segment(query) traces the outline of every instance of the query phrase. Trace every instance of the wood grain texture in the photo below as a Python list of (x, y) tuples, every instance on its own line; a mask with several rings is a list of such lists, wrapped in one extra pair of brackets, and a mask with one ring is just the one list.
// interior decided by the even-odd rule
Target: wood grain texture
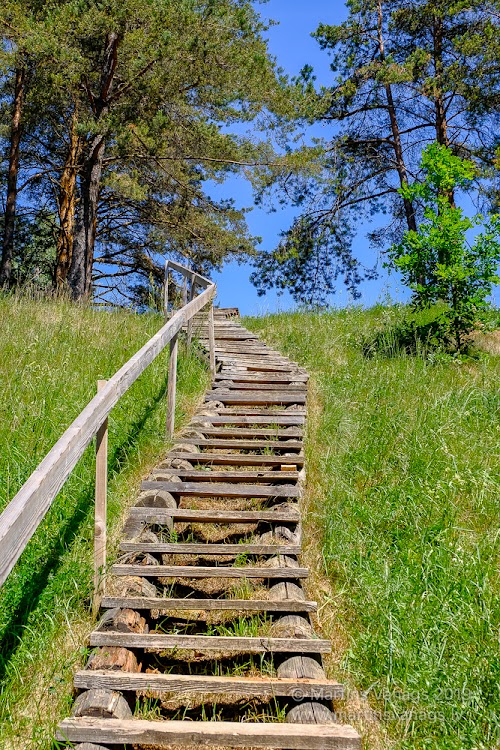
[(294, 725), (293, 729), (284, 723), (217, 722), (213, 721), (197, 722), (169, 721), (125, 720), (73, 718), (64, 720), (59, 726), (57, 737), (58, 741), (83, 742), (93, 742), (130, 745), (134, 744), (173, 745), (204, 747), (263, 748), (273, 748), (285, 750), (361, 750), (361, 743), (358, 733), (348, 725), (329, 724), (325, 725)]
[(130, 673), (114, 672), (107, 670), (94, 671), (83, 670), (76, 673), (74, 681), (75, 687), (82, 689), (98, 688), (119, 691), (151, 690), (169, 692), (178, 694), (187, 693), (236, 694), (250, 697), (257, 696), (280, 696), (293, 697), (298, 694), (303, 698), (314, 697), (318, 700), (329, 699), (334, 695), (342, 694), (342, 686), (338, 682), (321, 679), (282, 679), (243, 677), (219, 677), (199, 675)]
[(102, 606), (112, 608), (131, 608), (135, 610), (142, 610), (157, 609), (161, 611), (196, 611), (200, 610), (217, 611), (244, 611), (267, 612), (314, 612), (318, 609), (316, 602), (303, 600), (294, 600), (288, 597), (287, 601), (232, 599), (197, 599), (193, 598), (175, 599), (160, 597), (118, 597), (104, 596), (102, 602)]
[(247, 544), (243, 543), (231, 544), (183, 543), (159, 543), (121, 542), (120, 547), (121, 551), (134, 552), (146, 552), (152, 554), (191, 554), (204, 556), (211, 555), (238, 555), (242, 554), (259, 555), (273, 555), (278, 554), (297, 555), (301, 554), (301, 547), (297, 545), (285, 545)]
[(288, 639), (261, 637), (170, 635), (151, 633), (147, 634), (115, 633), (108, 631), (93, 631), (90, 636), (90, 646), (112, 646), (119, 645), (129, 648), (142, 648), (158, 650), (183, 649), (189, 649), (199, 651), (214, 651), (252, 653), (331, 653), (331, 645), (329, 641), (318, 639)]
[(279, 522), (299, 523), (301, 514), (288, 510), (284, 511), (271, 511), (267, 510), (257, 511), (233, 511), (217, 509), (182, 509), (178, 508), (158, 509), (134, 506), (130, 510), (130, 516), (146, 521), (155, 522), (165, 522), (169, 519), (178, 519), (184, 522), (229, 523), (255, 523), (260, 521), (271, 522)]
[(224, 480), (227, 483), (249, 483), (251, 482), (274, 483), (278, 482), (287, 483), (297, 482), (299, 476), (298, 472), (293, 470), (288, 472), (282, 471), (219, 471), (212, 469), (207, 470), (183, 469), (173, 468), (168, 467), (163, 469), (155, 469), (152, 473), (155, 482), (159, 481), (159, 477), (171, 474), (177, 476), (185, 481), (200, 482), (220, 482)]
[(299, 496), (299, 487), (292, 485), (265, 486), (257, 484), (241, 485), (236, 485), (228, 483), (184, 482), (144, 481), (141, 485), (141, 490), (161, 490), (184, 496), (227, 497), (271, 497), (294, 498)]
[(250, 566), (242, 567), (220, 566), (142, 565), (117, 564), (112, 566), (112, 574), (118, 576), (138, 576), (149, 577), (182, 578), (192, 579), (197, 578), (239, 578), (243, 579), (254, 578), (264, 578), (295, 579), (306, 578), (308, 574), (308, 568), (270, 567), (256, 567)]
[(238, 453), (227, 454), (207, 452), (192, 455), (180, 452), (178, 454), (175, 450), (168, 453), (168, 458), (190, 459), (195, 464), (231, 465), (236, 466), (280, 466), (284, 464), (290, 465), (302, 466), (304, 462), (304, 455), (299, 453), (292, 458), (288, 456), (285, 461), (284, 456), (236, 454)]

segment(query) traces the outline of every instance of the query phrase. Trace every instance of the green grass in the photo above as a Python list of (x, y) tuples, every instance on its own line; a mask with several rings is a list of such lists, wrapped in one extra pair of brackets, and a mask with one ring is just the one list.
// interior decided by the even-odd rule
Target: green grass
[(456, 750), (498, 748), (499, 710), (499, 511), (500, 361), (498, 344), (474, 359), (462, 360), (431, 352), (413, 356), (394, 347), (389, 356), (367, 354), (366, 342), (401, 322), (401, 310), (379, 307), (365, 312), (357, 308), (324, 314), (292, 313), (245, 321), (247, 325), (312, 373), (311, 391), (320, 417), (311, 419), (306, 448), (312, 496), (310, 500), (323, 534), (321, 551), (332, 588), (343, 647), (340, 676), (366, 694), (395, 747)]
[[(73, 668), (85, 658), (84, 637), (91, 626), (88, 604), (91, 591), (91, 561), (93, 514), (94, 460), (91, 446), (61, 492), (0, 593), (0, 747), (50, 748), (55, 721), (67, 712), (71, 697), (71, 676)], [(97, 380), (109, 377), (163, 325), (158, 315), (95, 311), (61, 302), (37, 302), (13, 298), (0, 301), (0, 510), (9, 501), (66, 428), (95, 393)], [(165, 398), (167, 354), (160, 355), (115, 407), (110, 418), (109, 526), (118, 528), (124, 505), (137, 492), (141, 477), (165, 451)], [(206, 369), (197, 358), (183, 353), (179, 360), (177, 421), (181, 422), (209, 383)]]

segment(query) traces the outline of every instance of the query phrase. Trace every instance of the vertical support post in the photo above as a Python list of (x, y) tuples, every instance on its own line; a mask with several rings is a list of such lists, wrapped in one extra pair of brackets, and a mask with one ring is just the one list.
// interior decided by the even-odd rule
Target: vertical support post
[(176, 387), (177, 373), (178, 336), (177, 333), (170, 343), (170, 354), (168, 380), (167, 407), (167, 415), (166, 430), (167, 438), (172, 438), (174, 434), (175, 422)]
[(212, 379), (215, 379), (216, 371), (215, 348), (215, 336), (214, 319), (214, 315), (213, 300), (210, 306), (209, 311), (208, 322), (209, 344), (209, 349), (210, 371)]
[[(192, 340), (193, 320), (194, 319), (190, 318), (187, 324), (187, 344), (188, 350), (191, 346)], [(194, 299), (195, 295), (195, 287), (196, 285), (193, 279), (193, 275), (191, 275), (190, 280), (190, 286), (189, 290), (188, 301), (190, 302)]]
[(168, 285), (169, 281), (168, 274), (168, 260), (165, 267), (164, 287), (164, 291), (163, 289), (164, 295), (164, 319), (166, 323), (169, 319), (168, 310), (169, 297), (168, 290)]
[[(107, 417), (96, 433), (96, 467), (94, 545), (94, 589), (93, 610), (95, 615), (98, 611), (101, 599), (105, 589), (106, 547), (107, 489), (108, 440), (108, 421)], [(98, 380), (98, 392), (106, 385), (107, 380)]]

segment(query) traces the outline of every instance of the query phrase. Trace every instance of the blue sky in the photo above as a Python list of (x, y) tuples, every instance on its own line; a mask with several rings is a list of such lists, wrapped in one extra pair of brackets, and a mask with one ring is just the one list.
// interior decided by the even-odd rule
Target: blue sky
[[(257, 6), (264, 18), (271, 18), (279, 23), (268, 31), (270, 50), (286, 73), (295, 76), (306, 63), (313, 65), (318, 84), (330, 84), (332, 75), (328, 57), (310, 35), (320, 23), (340, 23), (348, 16), (344, 3), (330, 0), (271, 0)], [(288, 294), (278, 297), (274, 290), (259, 298), (249, 279), (252, 268), (249, 263), (241, 264), (234, 262), (225, 265), (222, 272), (214, 275), (217, 282), (220, 306), (238, 306), (243, 314), (263, 314), (293, 308), (294, 304)], [(262, 249), (273, 249), (276, 245), (281, 231), (289, 227), (295, 212), (290, 208), (277, 208), (276, 212), (270, 213), (256, 206), (248, 215), (248, 224), (253, 235), (262, 237)], [(378, 280), (363, 284), (361, 303), (369, 306), (390, 293), (391, 297), (400, 299), (405, 296), (395, 276), (388, 277), (384, 272)], [(251, 188), (242, 178), (230, 180), (218, 193), (235, 199), (239, 206), (253, 206)], [(370, 223), (360, 235), (355, 242), (356, 256), (373, 266), (373, 254), (364, 238), (364, 233), (375, 226)], [(331, 300), (334, 305), (343, 306), (351, 302), (340, 281), (338, 292)], [(328, 130), (325, 126), (324, 135), (328, 137)]]

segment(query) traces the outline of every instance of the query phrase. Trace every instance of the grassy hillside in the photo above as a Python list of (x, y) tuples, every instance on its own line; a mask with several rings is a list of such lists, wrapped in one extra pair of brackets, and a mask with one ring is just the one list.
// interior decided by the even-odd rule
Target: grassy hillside
[[(66, 712), (71, 690), (71, 676), (75, 664), (85, 656), (80, 647), (91, 624), (87, 606), (90, 593), (93, 504), (93, 449), (88, 449), (0, 593), (0, 748), (50, 748), (54, 722)], [(161, 317), (118, 312), (100, 312), (60, 303), (5, 299), (0, 301), (0, 505), (1, 510), (95, 392), (97, 379), (109, 377), (163, 325)], [(110, 520), (117, 526), (124, 504), (136, 491), (141, 477), (164, 450), (167, 355), (163, 354), (154, 362), (116, 406), (110, 418)], [(188, 413), (207, 385), (207, 372), (198, 359), (183, 354), (179, 360), (178, 421)]]
[(446, 355), (412, 356), (392, 351), (393, 356), (383, 356), (370, 346), (380, 330), (390, 330), (401, 312), (378, 308), (368, 311), (354, 309), (326, 314), (284, 314), (246, 321), (247, 325), (289, 356), (306, 366), (312, 375), (307, 449), (309, 487), (308, 546), (319, 536), (322, 549), (309, 549), (309, 562), (318, 563), (328, 578), (328, 585), (317, 576), (317, 590), (310, 593), (321, 598), (320, 623), (336, 645), (334, 671), (351, 686), (367, 693), (367, 701), (352, 696), (340, 710), (342, 720), (350, 720), (369, 734), (374, 723), (379, 725), (369, 746), (458, 750), (498, 747), (499, 627), (498, 528), (500, 405), (500, 348), (494, 337), (476, 359), (459, 362)]

